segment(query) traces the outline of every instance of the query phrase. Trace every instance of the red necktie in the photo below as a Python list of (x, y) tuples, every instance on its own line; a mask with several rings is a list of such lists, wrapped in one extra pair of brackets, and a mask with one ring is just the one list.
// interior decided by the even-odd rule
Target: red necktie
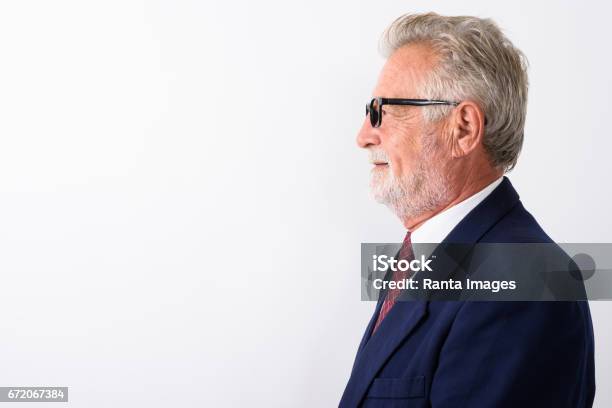
[[(379, 326), (396, 302), (397, 299), (401, 293), (401, 289), (396, 288), (388, 290), (384, 301), (375, 324), (373, 332), (375, 332)], [(414, 255), (411, 243), (411, 234), (409, 230), (404, 239), (403, 244), (399, 252), (399, 260), (406, 260), (409, 262), (414, 259)], [(398, 282), (403, 279), (407, 279), (410, 273), (409, 271), (401, 272), (403, 271), (395, 270), (392, 275), (392, 281)]]

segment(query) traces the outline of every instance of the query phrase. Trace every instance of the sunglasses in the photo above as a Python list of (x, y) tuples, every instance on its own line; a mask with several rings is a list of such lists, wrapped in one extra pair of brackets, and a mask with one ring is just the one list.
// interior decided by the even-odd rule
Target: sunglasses
[(370, 122), (373, 128), (381, 127), (382, 121), (382, 107), (385, 105), (423, 106), (440, 105), (448, 105), (457, 106), (460, 102), (455, 102), (440, 100), (418, 99), (405, 99), (387, 98), (377, 97), (372, 99), (370, 103), (366, 105), (366, 116), (370, 115)]

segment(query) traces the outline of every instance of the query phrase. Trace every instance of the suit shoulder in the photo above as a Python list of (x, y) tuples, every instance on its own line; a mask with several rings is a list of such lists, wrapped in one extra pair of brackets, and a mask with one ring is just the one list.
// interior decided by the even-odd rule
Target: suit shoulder
[(552, 243), (554, 242), (546, 232), (542, 228), (533, 216), (524, 207), (520, 201), (507, 213), (481, 238), (480, 242), (503, 243)]

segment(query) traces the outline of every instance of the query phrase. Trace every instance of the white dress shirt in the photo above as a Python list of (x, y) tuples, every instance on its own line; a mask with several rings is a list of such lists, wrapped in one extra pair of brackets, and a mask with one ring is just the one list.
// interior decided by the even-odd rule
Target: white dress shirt
[(502, 176), (478, 192), (459, 203), (433, 216), (413, 231), (411, 231), (411, 241), (413, 244), (426, 243), (441, 243), (457, 224), (472, 210), (488, 196), (503, 180)]

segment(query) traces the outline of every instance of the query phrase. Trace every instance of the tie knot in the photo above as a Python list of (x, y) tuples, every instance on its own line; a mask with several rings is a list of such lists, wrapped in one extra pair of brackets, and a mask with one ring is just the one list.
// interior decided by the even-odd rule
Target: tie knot
[(403, 241), (403, 245), (411, 245), (411, 232), (409, 231), (408, 230)]
[(409, 260), (414, 259), (413, 248), (412, 249), (411, 238), (411, 232), (407, 231), (406, 235), (399, 253), (399, 258)]

